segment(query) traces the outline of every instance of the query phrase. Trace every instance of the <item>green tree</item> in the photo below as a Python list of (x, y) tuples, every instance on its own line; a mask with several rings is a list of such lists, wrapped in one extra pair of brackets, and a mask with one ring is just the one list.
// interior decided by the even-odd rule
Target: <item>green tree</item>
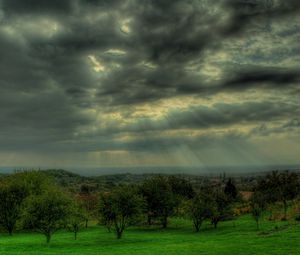
[(25, 190), (23, 186), (16, 182), (14, 182), (10, 179), (11, 180), (5, 180), (0, 183), (0, 221), (1, 225), (5, 228), (9, 235), (12, 235), (13, 231), (15, 228), (17, 222), (20, 218), (21, 214), (22, 204), (27, 195), (27, 191)]
[(195, 196), (195, 192), (192, 186), (191, 182), (181, 177), (175, 176), (169, 176), (168, 179), (168, 183), (169, 183), (171, 187), (172, 193), (180, 196), (183, 198), (191, 199), (192, 198)]
[(36, 195), (40, 194), (46, 189), (50, 186), (54, 186), (54, 182), (45, 172), (38, 170), (30, 170), (32, 171), (28, 171), (18, 172), (11, 176), (14, 182), (17, 182), (24, 187), (28, 195)]
[(139, 195), (134, 187), (130, 186), (125, 186), (117, 189), (109, 193), (102, 193), (100, 196), (99, 210), (100, 216), (104, 221), (106, 225), (108, 222), (112, 223), (112, 227), (114, 230), (118, 239), (121, 238), (125, 229), (134, 222), (134, 221), (142, 212), (144, 204), (143, 198)]
[(161, 223), (163, 228), (166, 228), (168, 223), (168, 217), (174, 212), (174, 208), (176, 205), (176, 200), (172, 191), (172, 188), (168, 181), (167, 177), (160, 176), (156, 176), (144, 181), (141, 187), (141, 192), (146, 201), (148, 220), (148, 224), (151, 224), (153, 218), (159, 219)]
[(53, 234), (60, 229), (65, 227), (68, 221), (68, 217), (70, 216), (70, 209), (71, 199), (62, 192), (56, 189), (49, 189), (38, 195), (32, 195), (26, 200), (24, 214), (24, 222), (29, 225), (38, 232), (46, 236), (46, 242), (49, 243)]
[(267, 203), (281, 202), (283, 206), (284, 214), (283, 220), (286, 220), (287, 218), (288, 201), (296, 198), (298, 194), (299, 190), (299, 179), (297, 174), (292, 172), (286, 171), (282, 172), (274, 171), (269, 174), (263, 179), (259, 183), (256, 189), (264, 194), (265, 199)]
[(250, 202), (251, 209), (251, 213), (256, 223), (257, 231), (259, 228), (259, 222), (266, 208), (267, 204), (267, 195), (259, 191), (255, 191), (252, 196)]
[(50, 185), (50, 180), (45, 174), (40, 171), (26, 171), (13, 174), (2, 179), (0, 183), (0, 223), (7, 231), (11, 236), (18, 220), (20, 219), (22, 210), (22, 205), (24, 201), (29, 195), (36, 194), (40, 194), (46, 187)]
[(230, 200), (226, 194), (221, 189), (217, 188), (215, 188), (212, 192), (212, 198), (214, 202), (214, 206), (212, 208), (212, 212), (211, 221), (214, 226), (214, 228), (217, 228), (218, 223), (223, 220), (227, 218), (230, 214), (231, 216)]
[(107, 227), (108, 232), (111, 232), (111, 229), (113, 225), (115, 216), (114, 207), (114, 200), (111, 193), (106, 192), (101, 194), (100, 195), (100, 201), (99, 208), (100, 220), (99, 218), (100, 223)]
[(82, 207), (81, 207), (74, 201), (71, 206), (69, 210), (70, 210), (70, 214), (68, 217), (67, 224), (67, 228), (70, 232), (74, 233), (74, 239), (77, 240), (77, 235), (80, 230), (81, 229), (85, 226), (86, 218), (87, 218), (87, 214), (83, 209)]
[(186, 211), (187, 211), (187, 215), (192, 219), (194, 227), (197, 233), (198, 232), (199, 232), (201, 226), (204, 220), (209, 218), (211, 217), (215, 207), (215, 203), (212, 198), (212, 196), (203, 192), (202, 192), (198, 194), (192, 199), (187, 202), (187, 206)]
[(182, 202), (192, 198), (195, 196), (195, 192), (192, 186), (191, 182), (182, 177), (176, 176), (169, 176), (167, 180), (170, 186), (174, 201), (174, 214), (178, 215), (181, 213), (179, 212)]
[(281, 201), (283, 205), (284, 213), (284, 218), (282, 219), (286, 220), (287, 218), (288, 201), (296, 198), (298, 194), (299, 188), (298, 175), (295, 173), (287, 171), (285, 171), (280, 174), (280, 181), (278, 186), (279, 192), (278, 190), (279, 197), (278, 197), (280, 202)]
[(237, 189), (232, 179), (230, 177), (226, 183), (224, 190), (224, 192), (228, 197), (230, 200), (235, 201), (237, 197), (238, 193)]

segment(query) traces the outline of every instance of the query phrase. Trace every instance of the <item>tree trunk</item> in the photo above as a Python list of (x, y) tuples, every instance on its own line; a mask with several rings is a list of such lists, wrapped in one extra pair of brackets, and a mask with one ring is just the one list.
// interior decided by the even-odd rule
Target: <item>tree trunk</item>
[(117, 230), (117, 239), (121, 239), (122, 235), (122, 231), (121, 230)]
[(284, 216), (283, 220), (287, 220), (287, 201), (285, 200), (283, 201), (284, 209)]
[(203, 223), (197, 220), (195, 220), (194, 222), (194, 226), (197, 233), (198, 232), (200, 231), (200, 228), (202, 224)]
[(74, 239), (77, 240), (77, 231), (75, 231), (74, 234)]
[(152, 220), (150, 215), (148, 213), (147, 222), (149, 226), (152, 225)]
[(86, 219), (85, 222), (85, 228), (88, 228), (88, 221), (90, 220)]
[(259, 220), (257, 218), (256, 221), (257, 230), (259, 230)]
[(217, 218), (213, 218), (212, 223), (213, 224), (215, 229), (217, 228), (217, 225), (219, 221)]
[(46, 243), (49, 244), (51, 239), (51, 234), (49, 233), (47, 234), (46, 235)]
[(12, 222), (8, 221), (5, 225), (5, 227), (9, 235), (12, 236), (13, 233), (14, 225)]
[(13, 228), (10, 228), (9, 226), (8, 231), (9, 235), (12, 236), (13, 232)]
[(218, 222), (219, 221), (215, 221), (214, 223), (214, 227), (216, 230)]
[(162, 223), (162, 227), (163, 229), (167, 228), (167, 216), (163, 216)]

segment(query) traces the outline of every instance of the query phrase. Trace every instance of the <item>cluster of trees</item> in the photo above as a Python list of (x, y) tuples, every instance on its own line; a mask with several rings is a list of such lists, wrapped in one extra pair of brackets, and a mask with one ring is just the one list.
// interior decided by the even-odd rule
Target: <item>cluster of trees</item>
[[(188, 217), (193, 223), (196, 232), (200, 231), (202, 223), (208, 220), (216, 229), (220, 221), (232, 218), (234, 205), (241, 201), (238, 190), (231, 179), (219, 183), (203, 185), (200, 189), (195, 190), (190, 181), (184, 178), (173, 176), (155, 176), (145, 180), (141, 184), (115, 186), (112, 190), (96, 194), (84, 187), (79, 194), (73, 194), (61, 189), (46, 175), (40, 171), (32, 171), (13, 174), (0, 180), (0, 227), (5, 230), (11, 235), (17, 227), (28, 230), (36, 231), (45, 235), (48, 244), (53, 234), (60, 229), (67, 229), (73, 233), (75, 240), (80, 229), (87, 226), (89, 218), (96, 219), (110, 231), (114, 231), (119, 240), (128, 226), (140, 224), (159, 225), (163, 228), (167, 228), (170, 216), (181, 216)], [(298, 174), (287, 172), (274, 172), (259, 180), (255, 187), (250, 202), (252, 214), (259, 228), (259, 221), (266, 210), (275, 203), (282, 204), (284, 214), (283, 219), (287, 219), (287, 210), (290, 202), (298, 196), (299, 192)]]
[(68, 229), (74, 233), (75, 239), (80, 228), (86, 220), (86, 214), (80, 204), (68, 194), (55, 185), (48, 177), (40, 171), (32, 171), (28, 172), (16, 173), (0, 180), (0, 226), (4, 229), (11, 235), (18, 225), (24, 229), (36, 231), (45, 235), (47, 243), (49, 243), (52, 235), (57, 231), (63, 228)]
[(196, 193), (190, 182), (182, 178), (172, 176), (168, 177), (162, 176), (157, 176), (146, 180), (140, 185), (120, 187), (113, 191), (108, 193), (103, 193), (100, 197), (99, 209), (101, 222), (107, 227), (110, 232), (112, 228), (116, 232), (117, 238), (121, 238), (124, 230), (131, 224), (142, 223), (146, 221), (148, 225), (156, 224), (160, 224), (162, 228), (167, 228), (168, 224), (169, 216), (184, 215), (192, 219), (196, 231), (198, 232), (203, 221), (209, 219), (216, 229), (219, 222), (231, 216), (231, 205), (236, 201), (238, 193), (235, 186), (231, 180), (227, 182), (225, 187), (206, 187)]
[(259, 227), (259, 222), (263, 215), (266, 210), (269, 210), (272, 216), (272, 206), (275, 204), (281, 204), (283, 209), (283, 215), (282, 220), (287, 220), (287, 213), (289, 202), (294, 200), (299, 194), (299, 178), (297, 174), (293, 172), (285, 171), (283, 172), (273, 171), (260, 180), (254, 188), (254, 192), (251, 199), (251, 206), (252, 214), (255, 220), (257, 225), (257, 230)]

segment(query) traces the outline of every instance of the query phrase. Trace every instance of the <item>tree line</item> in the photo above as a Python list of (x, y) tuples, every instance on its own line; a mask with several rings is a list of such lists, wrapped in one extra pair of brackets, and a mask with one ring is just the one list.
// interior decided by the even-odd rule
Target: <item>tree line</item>
[(29, 171), (14, 174), (0, 179), (0, 226), (11, 235), (17, 227), (22, 229), (35, 231), (44, 235), (48, 244), (53, 234), (59, 230), (66, 229), (74, 234), (74, 239), (78, 238), (77, 234), (82, 228), (87, 227), (89, 219), (97, 219), (101, 225), (105, 226), (109, 232), (113, 231), (118, 239), (122, 238), (124, 232), (130, 225), (158, 225), (167, 229), (170, 217), (177, 216), (189, 218), (193, 224), (195, 231), (199, 232), (204, 221), (210, 221), (215, 229), (220, 222), (235, 218), (234, 208), (239, 204), (248, 204), (250, 208), (249, 212), (252, 214), (258, 229), (260, 220), (266, 211), (270, 210), (273, 204), (280, 203), (283, 209), (283, 215), (282, 220), (286, 220), (289, 203), (299, 196), (299, 182), (297, 173), (285, 172), (273, 172), (260, 179), (253, 188), (253, 192), (250, 201), (244, 202), (234, 182), (230, 178), (219, 184), (206, 184), (196, 191), (190, 181), (184, 178), (173, 176), (154, 176), (139, 184), (118, 186), (109, 191), (96, 194), (73, 194), (56, 185), (53, 180), (41, 171)]

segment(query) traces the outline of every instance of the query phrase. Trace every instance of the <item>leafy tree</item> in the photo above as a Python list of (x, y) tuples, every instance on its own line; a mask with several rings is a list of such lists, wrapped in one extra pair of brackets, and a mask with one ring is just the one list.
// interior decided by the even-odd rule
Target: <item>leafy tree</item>
[(203, 192), (197, 194), (194, 198), (188, 201), (187, 208), (187, 213), (192, 220), (195, 228), (196, 232), (199, 232), (201, 226), (204, 220), (211, 217), (215, 207), (215, 203), (212, 198), (212, 196)]
[(3, 178), (0, 184), (0, 223), (8, 232), (11, 235), (15, 227), (17, 222), (21, 216), (23, 203), (28, 196), (33, 195), (39, 194), (49, 186), (51, 185), (51, 181), (45, 173), (41, 171), (33, 171), (28, 171), (18, 172), (11, 175), (5, 178)]
[(168, 182), (171, 188), (171, 191), (173, 195), (174, 203), (174, 213), (178, 215), (181, 203), (187, 199), (190, 199), (194, 197), (195, 196), (195, 192), (192, 186), (191, 182), (181, 177), (175, 176), (169, 176), (168, 178)]
[(280, 181), (278, 187), (279, 191), (278, 192), (279, 195), (278, 200), (282, 202), (284, 210), (284, 219), (287, 219), (287, 215), (288, 201), (291, 200), (295, 199), (298, 194), (299, 187), (297, 186), (299, 185), (298, 180), (298, 176), (296, 173), (288, 172), (290, 171), (285, 171), (280, 174)]
[(24, 186), (24, 188), (28, 194), (29, 195), (36, 195), (40, 194), (46, 189), (50, 186), (54, 186), (54, 181), (46, 174), (42, 171), (30, 170), (32, 171), (28, 171), (18, 172), (11, 176), (12, 179), (13, 177), (13, 181), (16, 182), (20, 183), (20, 185)]
[(118, 239), (122, 237), (124, 231), (128, 226), (132, 224), (135, 218), (141, 214), (144, 200), (137, 192), (136, 189), (130, 186), (124, 186), (113, 191), (109, 193), (105, 193), (101, 194), (100, 199), (100, 207), (99, 209), (100, 215), (104, 220), (105, 224), (111, 223), (114, 230)]
[(5, 228), (9, 235), (12, 235), (14, 229), (17, 222), (20, 218), (21, 214), (22, 204), (27, 195), (27, 193), (23, 186), (19, 182), (15, 182), (11, 179), (0, 182), (0, 221), (1, 225)]
[(80, 207), (75, 201), (74, 203), (73, 201), (72, 206), (70, 209), (70, 214), (68, 218), (68, 220), (67, 227), (70, 232), (74, 233), (74, 239), (77, 240), (77, 235), (81, 228), (83, 228), (85, 225), (86, 220), (87, 216), (86, 212), (84, 211), (82, 207)]
[(225, 218), (231, 214), (230, 201), (226, 195), (221, 189), (217, 188), (216, 189), (212, 191), (212, 195), (214, 203), (214, 207), (212, 208), (212, 212), (211, 221), (214, 226), (214, 228), (217, 228), (218, 223), (222, 220), (227, 219)]
[(114, 201), (112, 198), (112, 194), (105, 192), (107, 193), (102, 193), (100, 196), (100, 210), (99, 208), (100, 216), (100, 223), (104, 225), (108, 230), (110, 232), (113, 225), (115, 216), (114, 208)]
[(172, 193), (180, 196), (184, 198), (190, 199), (194, 197), (195, 196), (195, 192), (192, 186), (191, 182), (181, 177), (174, 176), (170, 176), (169, 178), (168, 176), (168, 183), (169, 183), (171, 187)]
[(292, 172), (286, 171), (282, 172), (274, 171), (267, 175), (264, 179), (260, 181), (256, 189), (265, 194), (265, 198), (266, 202), (271, 203), (277, 202), (277, 201), (282, 203), (284, 212), (284, 216), (283, 219), (286, 219), (287, 217), (288, 201), (295, 199), (298, 194), (299, 189), (298, 176), (297, 174)]
[(169, 183), (167, 178), (162, 176), (156, 176), (149, 179), (144, 182), (141, 187), (141, 193), (145, 199), (146, 203), (148, 219), (149, 226), (152, 222), (152, 218), (156, 218), (160, 219), (163, 228), (167, 228), (168, 218), (173, 212), (176, 202), (175, 198), (173, 194), (171, 185)]
[(250, 201), (251, 211), (253, 217), (256, 223), (257, 229), (258, 231), (259, 227), (259, 222), (262, 216), (267, 204), (267, 196), (262, 193), (259, 191), (255, 191), (252, 196)]
[(224, 192), (232, 201), (236, 200), (238, 193), (236, 186), (234, 184), (232, 179), (230, 177), (226, 183), (224, 190)]
[(26, 200), (24, 214), (24, 222), (25, 222), (38, 232), (46, 236), (46, 242), (49, 243), (53, 234), (60, 229), (66, 226), (70, 212), (70, 206), (71, 200), (64, 193), (58, 190), (54, 189), (49, 189), (38, 195), (32, 195)]

